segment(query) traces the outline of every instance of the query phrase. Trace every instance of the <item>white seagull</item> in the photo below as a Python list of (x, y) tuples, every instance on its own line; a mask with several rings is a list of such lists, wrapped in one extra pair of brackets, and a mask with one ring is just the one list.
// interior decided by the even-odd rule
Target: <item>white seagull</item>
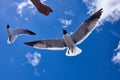
[(72, 34), (71, 35), (67, 34), (67, 31), (63, 29), (63, 38), (57, 39), (48, 39), (35, 41), (29, 42), (25, 42), (24, 44), (31, 46), (35, 48), (42, 49), (57, 50), (59, 50), (67, 48), (66, 55), (67, 56), (75, 56), (81, 53), (82, 51), (81, 49), (76, 46), (76, 44), (79, 44), (88, 37), (88, 36), (95, 28), (95, 26), (98, 21), (98, 20), (100, 17), (102, 13), (102, 8), (99, 10), (91, 16), (83, 23), (82, 23), (76, 31), (77, 32), (75, 32)]
[(12, 30), (14, 29), (11, 29), (8, 23), (7, 28), (8, 38), (7, 43), (10, 44), (14, 42), (18, 36), (23, 34), (30, 35), (35, 35), (35, 33), (29, 30), (20, 28), (18, 29)]

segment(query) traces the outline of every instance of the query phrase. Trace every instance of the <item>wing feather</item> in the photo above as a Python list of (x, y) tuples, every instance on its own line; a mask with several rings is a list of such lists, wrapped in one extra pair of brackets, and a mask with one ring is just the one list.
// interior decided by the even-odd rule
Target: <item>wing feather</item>
[(16, 29), (12, 31), (13, 33), (13, 35), (18, 35), (22, 34), (35, 35), (35, 33), (29, 30), (25, 29), (21, 29), (23, 28), (19, 29)]
[(65, 43), (63, 39), (47, 39), (45, 40), (41, 40), (29, 42), (25, 42), (24, 44), (34, 47), (40, 49), (44, 49), (57, 50), (64, 49), (66, 47)]
[(77, 28), (76, 32), (71, 35), (71, 37), (74, 43), (78, 43), (77, 44), (83, 41), (90, 33), (91, 32), (92, 32), (95, 27), (95, 26), (98, 21), (98, 20), (100, 17), (102, 13), (102, 8), (99, 10), (90, 17), (83, 23), (82, 23), (78, 29)]

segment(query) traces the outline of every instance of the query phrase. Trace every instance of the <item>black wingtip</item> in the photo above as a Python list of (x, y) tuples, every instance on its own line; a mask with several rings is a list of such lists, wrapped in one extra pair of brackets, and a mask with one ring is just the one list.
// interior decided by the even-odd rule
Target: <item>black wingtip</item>
[(102, 13), (103, 12), (103, 8), (102, 8), (97, 11)]
[(29, 42), (24, 42), (24, 44), (32, 47), (34, 46)]
[(50, 12), (53, 12), (52, 8), (51, 10), (50, 8)]
[(31, 34), (29, 35), (35, 35), (37, 34), (29, 30), (27, 31)]
[(97, 15), (99, 19), (102, 14), (103, 10), (103, 8), (102, 8), (100, 9), (95, 13), (96, 15), (96, 17)]
[(7, 24), (7, 28), (10, 28), (9, 24)]
[(36, 33), (32, 32), (32, 35), (36, 35)]

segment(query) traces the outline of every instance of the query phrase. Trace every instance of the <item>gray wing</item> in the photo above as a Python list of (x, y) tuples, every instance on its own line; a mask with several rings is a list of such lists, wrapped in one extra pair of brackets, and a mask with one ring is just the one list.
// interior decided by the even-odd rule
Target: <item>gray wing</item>
[(82, 23), (75, 33), (72, 34), (71, 37), (74, 43), (78, 43), (77, 44), (81, 42), (92, 32), (95, 27), (96, 24), (102, 13), (102, 8), (99, 10), (90, 17), (83, 23)]
[(35, 48), (42, 49), (56, 50), (66, 49), (65, 48), (66, 46), (64, 40), (62, 39), (48, 39), (44, 40), (41, 40), (29, 42), (25, 42), (24, 44), (31, 46)]
[(15, 35), (26, 34), (31, 35), (35, 35), (35, 33), (29, 30), (25, 29), (15, 29), (17, 30), (12, 30), (14, 36)]

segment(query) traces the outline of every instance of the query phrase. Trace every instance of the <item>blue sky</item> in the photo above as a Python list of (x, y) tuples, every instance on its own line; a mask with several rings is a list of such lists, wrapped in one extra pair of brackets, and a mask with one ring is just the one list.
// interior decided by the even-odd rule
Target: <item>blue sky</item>
[[(120, 0), (74, 0), (76, 1), (70, 0), (42, 0), (43, 3), (48, 5), (53, 9), (53, 13), (52, 13), (48, 16), (39, 13), (30, 1), (31, 0), (0, 0), (0, 39), (1, 37), (0, 44), (1, 44), (0, 49), (1, 50), (0, 55), (0, 80), (120, 80), (120, 40)], [(103, 9), (103, 13), (98, 25), (96, 26), (98, 26), (90, 35), (84, 42), (78, 45), (77, 46), (82, 49), (82, 53), (80, 55), (73, 57), (69, 57), (65, 55), (66, 50), (55, 51), (45, 50), (36, 49), (25, 45), (23, 44), (24, 42), (37, 40), (49, 38), (58, 38), (62, 37), (62, 28), (64, 27), (69, 33), (73, 33), (79, 26), (80, 24), (96, 11), (102, 7)], [(34, 36), (19, 36), (13, 44), (7, 44), (8, 34), (7, 36), (6, 25), (9, 24), (13, 29), (18, 28), (23, 28), (31, 30), (37, 34)]]

